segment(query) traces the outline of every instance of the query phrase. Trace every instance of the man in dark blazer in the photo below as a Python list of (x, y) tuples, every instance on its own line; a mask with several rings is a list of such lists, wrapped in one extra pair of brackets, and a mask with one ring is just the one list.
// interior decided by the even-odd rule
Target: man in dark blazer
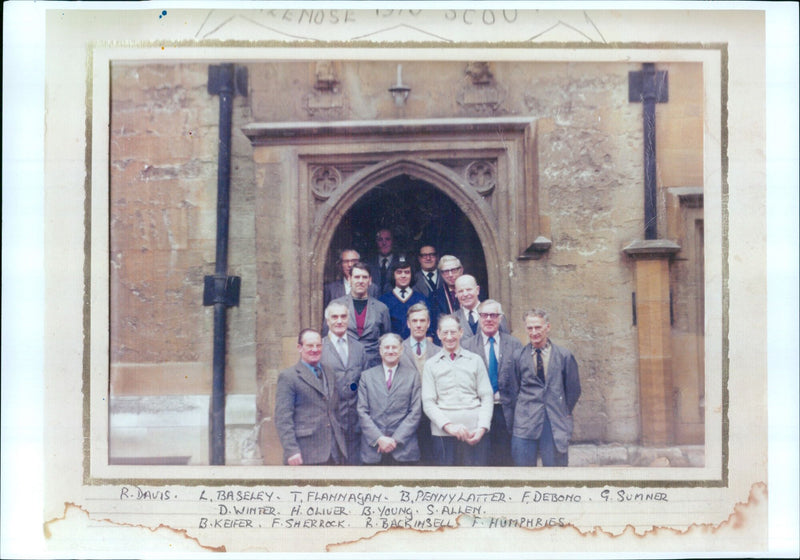
[(429, 302), (431, 310), (431, 321), (437, 325), (439, 316), (453, 314), (460, 306), (455, 294), (455, 283), (458, 277), (463, 274), (463, 267), (460, 261), (457, 257), (450, 255), (443, 255), (440, 260), (438, 266), (442, 282), (429, 298)]
[(431, 245), (424, 245), (420, 247), (418, 254), (418, 260), (420, 268), (415, 274), (413, 283), (414, 289), (429, 299), (431, 294), (442, 285), (442, 277), (437, 268), (438, 261), (435, 247)]
[[(328, 304), (332, 301), (350, 293), (350, 275), (353, 266), (360, 261), (360, 255), (355, 249), (345, 249), (340, 252), (339, 261), (342, 277), (324, 285), (323, 294), (323, 309), (327, 308)], [(371, 297), (378, 298), (380, 295), (377, 285), (371, 284), (368, 292)]]
[(393, 333), (387, 333), (380, 338), (379, 346), (382, 363), (363, 372), (358, 392), (358, 413), (361, 425), (361, 458), (365, 464), (417, 464), (421, 454), (417, 442), (417, 429), (421, 414), (421, 378), (416, 370), (401, 362), (402, 342), (400, 337)]
[(573, 430), (572, 412), (581, 394), (578, 366), (573, 354), (568, 350), (552, 343), (549, 339), (550, 325), (548, 315), (544, 310), (535, 309), (525, 313), (523, 317), (530, 341), (518, 354), (516, 361), (516, 369), (520, 384), (512, 432), (512, 457), (516, 466), (537, 466), (537, 455), (541, 456), (543, 466), (568, 466), (568, 446)]
[(338, 400), (333, 380), (319, 364), (322, 353), (322, 341), (320, 333), (312, 329), (303, 329), (298, 336), (298, 351), (301, 358), (295, 365), (280, 372), (276, 390), (275, 424), (284, 452), (284, 462), (289, 465), (318, 464), (341, 464), (346, 457), (346, 450), (343, 433), (337, 417)]
[(500, 331), (501, 319), (504, 317), (501, 304), (495, 300), (487, 299), (478, 305), (479, 327), (477, 334), (462, 341), (462, 347), (483, 357), (494, 393), (494, 408), (489, 435), (490, 441), (489, 466), (512, 466), (511, 447), (511, 431), (514, 419), (514, 412), (519, 386), (515, 368), (515, 360), (523, 345), (518, 339), (511, 335)]
[(392, 231), (384, 227), (376, 232), (376, 239), (377, 256), (371, 258), (369, 264), (372, 284), (376, 286), (379, 293), (377, 297), (384, 294), (392, 289), (391, 276), (391, 267), (393, 263), (399, 256), (394, 253), (394, 239)]
[(349, 310), (343, 303), (332, 302), (326, 307), (325, 316), (329, 331), (323, 342), (322, 354), (320, 364), (330, 379), (332, 377), (338, 398), (337, 417), (343, 429), (347, 454), (347, 464), (354, 465), (362, 464), (359, 449), (361, 440), (358, 413), (356, 409), (358, 394), (358, 386), (362, 371), (366, 370), (366, 356), (362, 345), (348, 334)]
[[(368, 290), (371, 283), (368, 265), (360, 262), (353, 266), (351, 273), (351, 293), (334, 301), (338, 303), (343, 303), (348, 309), (349, 318), (348, 325), (348, 333), (363, 345), (367, 358), (367, 367), (371, 367), (381, 362), (378, 350), (378, 340), (381, 335), (391, 331), (391, 322), (388, 308), (382, 303), (376, 299), (368, 296)], [(327, 334), (328, 328), (326, 323), (323, 334)]]
[(377, 298), (388, 307), (391, 323), (391, 331), (400, 335), (402, 339), (409, 336), (409, 329), (407, 325), (407, 313), (409, 308), (418, 303), (428, 304), (427, 298), (419, 292), (412, 289), (413, 274), (410, 262), (401, 257), (395, 260), (390, 270), (392, 275), (392, 282), (393, 289)]
[[(426, 360), (435, 356), (442, 348), (434, 343), (430, 334), (430, 313), (428, 307), (423, 303), (417, 303), (409, 308), (407, 315), (407, 324), (410, 330), (410, 336), (404, 340), (401, 361), (414, 368), (421, 376)], [(417, 432), (417, 438), (420, 450), (420, 465), (434, 465), (432, 437), (429, 418), (422, 413)]]

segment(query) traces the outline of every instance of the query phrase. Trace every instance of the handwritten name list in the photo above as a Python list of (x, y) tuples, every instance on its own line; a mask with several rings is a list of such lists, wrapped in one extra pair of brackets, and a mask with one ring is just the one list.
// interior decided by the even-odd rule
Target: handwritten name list
[(594, 524), (592, 519), (602, 515), (605, 525), (625, 526), (633, 515), (683, 508), (671, 501), (669, 491), (637, 488), (586, 488), (567, 491), (535, 488), (479, 489), (413, 488), (401, 486), (351, 489), (332, 487), (154, 487), (131, 484), (123, 486), (96, 488), (92, 500), (91, 513), (113, 515), (115, 520), (144, 526), (167, 524), (176, 529), (185, 529), (196, 535), (208, 530), (323, 529), (368, 529), (379, 530), (397, 528), (432, 530), (442, 527), (481, 528), (507, 527), (536, 528), (558, 526)]

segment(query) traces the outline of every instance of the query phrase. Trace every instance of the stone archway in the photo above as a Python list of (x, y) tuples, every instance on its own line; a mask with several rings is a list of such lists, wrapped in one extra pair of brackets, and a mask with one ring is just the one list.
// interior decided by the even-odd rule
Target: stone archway
[[(495, 118), (281, 123), (253, 123), (242, 128), (252, 143), (255, 166), (254, 225), (256, 243), (254, 259), (255, 290), (243, 296), (255, 299), (255, 369), (257, 376), (259, 417), (267, 426), (272, 420), (278, 371), (297, 361), (297, 334), (301, 328), (321, 326), (326, 262), (341, 220), (372, 190), (403, 177), (424, 183), (451, 202), (469, 223), (485, 256), (486, 282), (492, 297), (502, 303), (514, 331), (513, 312), (529, 302), (531, 286), (518, 280), (529, 260), (541, 257), (550, 242), (543, 243), (537, 191), (535, 122), (528, 117)], [(274, 428), (261, 429), (261, 446), (266, 464), (278, 464), (281, 460)]]
[[(502, 254), (498, 241), (497, 224), (492, 211), (488, 204), (454, 172), (440, 164), (419, 158), (391, 158), (364, 169), (339, 188), (340, 196), (332, 196), (320, 209), (312, 234), (316, 234), (316, 241), (312, 241), (314, 259), (311, 283), (320, 287), (325, 279), (326, 269), (330, 275), (330, 254), (339, 248), (333, 245), (338, 227), (362, 198), (375, 189), (404, 176), (429, 185), (453, 203), (469, 223), (470, 228), (480, 243), (483, 267), (478, 268), (479, 283), (485, 280), (485, 286), (491, 286), (495, 297), (503, 300), (504, 283), (500, 270), (500, 258)], [(322, 317), (322, 302), (319, 296), (314, 303), (312, 317)]]

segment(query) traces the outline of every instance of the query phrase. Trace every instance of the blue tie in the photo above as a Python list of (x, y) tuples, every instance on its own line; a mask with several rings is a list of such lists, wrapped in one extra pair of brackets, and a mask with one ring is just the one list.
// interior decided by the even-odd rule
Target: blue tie
[(498, 362), (494, 348), (495, 340), (493, 336), (488, 339), (490, 345), (488, 367), (489, 378), (494, 392), (498, 392)]

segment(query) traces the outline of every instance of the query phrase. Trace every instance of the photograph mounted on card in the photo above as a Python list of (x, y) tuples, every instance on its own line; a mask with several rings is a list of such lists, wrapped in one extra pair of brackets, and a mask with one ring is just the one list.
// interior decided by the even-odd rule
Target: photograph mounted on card
[[(328, 382), (325, 444), (343, 456), (322, 458), (342, 465), (302, 472), (310, 480), (449, 480), (453, 473), (437, 471), (430, 442), (450, 444), (453, 437), (442, 430), (451, 395), (425, 394), (422, 359), (413, 364), (422, 384), (414, 443), (424, 440), (419, 461), (378, 471), (361, 461), (362, 427), (371, 414), (358, 412), (361, 373), (380, 364), (378, 337), (392, 331), (413, 342), (406, 320), (411, 301), (393, 292), (396, 272), (380, 269), (377, 233), (391, 236), (389, 255), (404, 260), (413, 276), (428, 269), (441, 274), (435, 290), (412, 276), (409, 289), (427, 309), (431, 358), (440, 347), (436, 321), (451, 313), (463, 327), (458, 347), (480, 355), (494, 327), (478, 320), (479, 304), (492, 299), (504, 319), (491, 395), (457, 395), (473, 422), (487, 424), (485, 458), (460, 463), (457, 479), (509, 483), (626, 480), (679, 480), (724, 484), (726, 470), (724, 316), (725, 209), (721, 204), (725, 176), (708, 171), (723, 168), (725, 45), (660, 45), (648, 48), (616, 44), (576, 50), (497, 47), (482, 52), (452, 47), (320, 49), (222, 48), (159, 55), (160, 48), (98, 46), (93, 50), (92, 141), (92, 295), (100, 305), (92, 308), (91, 397), (91, 478), (112, 479), (147, 470), (146, 478), (208, 478), (208, 466), (230, 466), (210, 477), (292, 481), (296, 474), (285, 466), (286, 447), (296, 447), (301, 411), (281, 406), (279, 373), (301, 362), (297, 334), (309, 327), (330, 341), (324, 308), (334, 299), (375, 302), (364, 319), (349, 302), (350, 341), (367, 352), (362, 364), (328, 363), (324, 376)], [(552, 345), (575, 357), (575, 382), (564, 408), (565, 380), (540, 387), (525, 372), (533, 367), (535, 342), (527, 328), (526, 312), (544, 309)], [(526, 469), (531, 459), (511, 458), (511, 439), (522, 454), (539, 440), (545, 417), (557, 447), (559, 469)], [(349, 269), (357, 258), (369, 271), (368, 298), (351, 297)], [(453, 256), (478, 295), (462, 306), (455, 275), (445, 269)], [(422, 262), (421, 248), (436, 255)], [(489, 374), (488, 350), (482, 364)]]
[(48, 437), (46, 528), (52, 535), (97, 535), (96, 526), (117, 528), (120, 538), (96, 543), (131, 551), (169, 537), (187, 548), (220, 551), (541, 550), (540, 530), (548, 530), (548, 551), (586, 550), (584, 536), (604, 551), (764, 548), (766, 512), (766, 399), (764, 230), (765, 138), (764, 18), (761, 12), (447, 9), (337, 9), (125, 10), (124, 24), (116, 13), (52, 12), (48, 36), (46, 251), (49, 280), (47, 324), (65, 325), (81, 316), (80, 329), (53, 329), (46, 348)]

